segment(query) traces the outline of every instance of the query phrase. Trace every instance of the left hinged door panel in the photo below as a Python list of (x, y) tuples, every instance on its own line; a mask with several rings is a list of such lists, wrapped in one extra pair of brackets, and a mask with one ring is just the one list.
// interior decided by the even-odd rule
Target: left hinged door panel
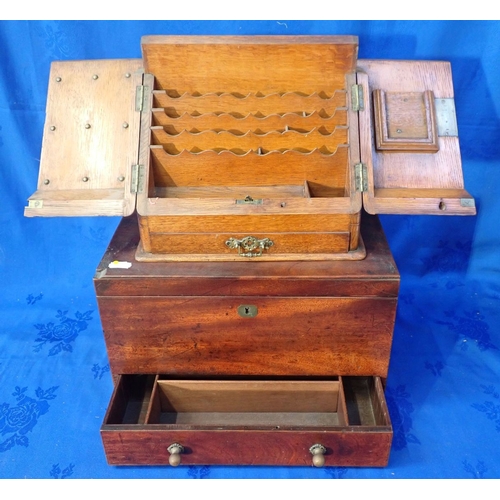
[(120, 59), (115, 60), (61, 61), (53, 62), (51, 66), (39, 176), (37, 190), (29, 199), (25, 212), (25, 216), (128, 216), (135, 210), (136, 190), (132, 184), (137, 168), (141, 109), (136, 104), (136, 94), (141, 94), (143, 74), (141, 59)]

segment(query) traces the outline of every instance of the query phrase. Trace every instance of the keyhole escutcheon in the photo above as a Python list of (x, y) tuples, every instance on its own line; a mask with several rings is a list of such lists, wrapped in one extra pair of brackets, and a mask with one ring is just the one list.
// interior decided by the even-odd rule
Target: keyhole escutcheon
[(253, 305), (240, 305), (237, 310), (238, 313), (241, 317), (246, 318), (251, 318), (255, 317), (258, 313), (258, 309), (257, 306)]

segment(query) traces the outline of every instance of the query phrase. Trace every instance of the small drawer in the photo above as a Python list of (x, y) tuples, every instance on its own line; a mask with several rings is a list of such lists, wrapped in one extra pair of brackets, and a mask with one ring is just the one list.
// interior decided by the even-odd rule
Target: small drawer
[(201, 464), (250, 465), (387, 466), (392, 437), (392, 429), (380, 377), (335, 377), (303, 380), (293, 379), (181, 380), (151, 375), (122, 375), (118, 379), (101, 431), (101, 435), (109, 465), (181, 465)]

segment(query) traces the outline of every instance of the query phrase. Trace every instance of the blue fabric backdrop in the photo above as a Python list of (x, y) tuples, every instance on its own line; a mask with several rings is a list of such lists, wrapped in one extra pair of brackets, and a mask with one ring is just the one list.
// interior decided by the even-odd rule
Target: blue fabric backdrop
[[(295, 21), (233, 22), (39, 22), (0, 22), (0, 149), (1, 167), (0, 198), (2, 202), (0, 230), (0, 477), (11, 478), (359, 478), (500, 478), (500, 313), (499, 216), (500, 154), (499, 97), (500, 24), (496, 22), (301, 22)], [(387, 397), (394, 428), (394, 439), (389, 466), (385, 469), (254, 467), (108, 467), (98, 432), (113, 388), (92, 283), (93, 273), (120, 219), (116, 218), (23, 218), (26, 199), (36, 189), (50, 63), (54, 60), (140, 57), (140, 36), (149, 34), (359, 34), (359, 58), (420, 59), (444, 59), (452, 62), (465, 184), (477, 201), (478, 217), (383, 216), (382, 221), (402, 277), (401, 290), (387, 390)]]

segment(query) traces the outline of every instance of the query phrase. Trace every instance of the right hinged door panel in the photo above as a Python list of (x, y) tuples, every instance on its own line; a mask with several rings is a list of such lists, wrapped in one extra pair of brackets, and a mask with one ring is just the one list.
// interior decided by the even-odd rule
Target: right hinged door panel
[(475, 213), (475, 201), (464, 188), (463, 176), (455, 111), (451, 68), (448, 62), (424, 61), (359, 60), (357, 78), (365, 93), (365, 108), (359, 112), (361, 152), (361, 160), (366, 166), (367, 188), (363, 193), (364, 208), (370, 213), (462, 215), (471, 215)]

